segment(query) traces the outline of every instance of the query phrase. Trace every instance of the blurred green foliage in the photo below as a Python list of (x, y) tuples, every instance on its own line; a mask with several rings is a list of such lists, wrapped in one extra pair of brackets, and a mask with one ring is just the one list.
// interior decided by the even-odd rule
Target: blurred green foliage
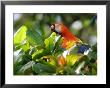
[[(62, 14), (56, 13), (49, 13), (45, 14), (39, 13), (25, 13), (20, 14), (16, 13), (15, 15), (14, 13), (14, 67), (13, 65), (14, 71), (14, 75), (96, 75), (97, 73), (97, 15), (94, 13), (79, 13), (81, 14), (73, 13), (75, 14), (69, 13)], [(52, 33), (50, 29), (50, 25), (54, 23), (62, 23), (66, 25), (70, 30), (73, 34), (74, 34), (84, 42), (90, 45), (92, 51), (89, 52), (88, 55), (81, 54), (75, 53), (78, 51), (78, 47), (77, 47), (65, 58), (68, 60), (64, 61), (63, 58), (59, 62), (58, 58), (64, 51), (65, 50), (61, 48), (62, 38), (60, 37), (55, 33), (54, 32)], [(57, 42), (56, 39), (56, 38), (58, 38)]]
[(20, 14), (16, 13), (18, 14), (14, 14), (14, 32), (15, 32), (23, 25), (25, 25), (28, 29), (32, 30), (36, 30), (38, 33), (42, 35), (43, 39), (44, 39), (50, 36), (51, 32), (50, 27), (51, 24), (56, 23), (62, 23), (66, 25), (70, 30), (72, 32), (83, 41), (87, 43), (87, 44), (94, 45), (97, 41), (97, 14), (93, 13), (64, 13), (66, 14), (58, 13), (49, 13), (51, 14), (47, 13), (43, 14), (41, 13), (37, 14), (39, 13), (25, 13)]

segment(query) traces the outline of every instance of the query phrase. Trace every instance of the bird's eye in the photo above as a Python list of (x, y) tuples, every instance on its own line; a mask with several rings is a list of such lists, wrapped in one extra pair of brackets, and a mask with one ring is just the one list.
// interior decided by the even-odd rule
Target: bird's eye
[(55, 24), (52, 24), (51, 26), (51, 30), (54, 30), (55, 28)]

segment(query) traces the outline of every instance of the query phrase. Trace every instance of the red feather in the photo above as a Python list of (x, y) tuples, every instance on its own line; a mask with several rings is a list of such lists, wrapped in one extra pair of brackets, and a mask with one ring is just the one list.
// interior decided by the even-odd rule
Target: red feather
[(61, 24), (61, 33), (62, 37), (67, 38), (65, 39), (70, 40), (76, 42), (79, 40), (76, 36), (69, 31), (69, 30), (65, 25)]
[(73, 34), (72, 34), (66, 26), (62, 24), (60, 24), (61, 31), (61, 35), (63, 38), (62, 46), (63, 48), (67, 48), (67, 49), (71, 47), (75, 44), (79, 42), (80, 42), (82, 41), (78, 38)]

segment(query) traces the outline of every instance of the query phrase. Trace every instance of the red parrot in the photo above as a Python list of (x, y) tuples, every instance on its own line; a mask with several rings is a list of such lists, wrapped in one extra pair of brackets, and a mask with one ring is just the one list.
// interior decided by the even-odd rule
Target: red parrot
[(74, 46), (80, 44), (80, 49), (79, 47), (78, 53), (83, 53), (89, 49), (90, 47), (87, 45), (86, 45), (78, 38), (72, 33), (71, 33), (67, 27), (63, 24), (62, 23), (60, 24), (53, 24), (51, 25), (51, 29), (52, 31), (57, 33), (57, 34), (61, 35), (62, 39), (63, 37), (62, 46), (61, 44), (62, 48), (66, 49), (60, 57), (58, 57), (58, 64), (61, 66), (65, 65), (66, 61), (66, 54), (67, 56), (70, 52), (70, 51), (74, 49)]
[(61, 35), (63, 39), (62, 48), (68, 49), (72, 47), (73, 46), (78, 43), (82, 43), (82, 41), (69, 31), (69, 30), (65, 25), (61, 24), (52, 24), (51, 26), (51, 30)]

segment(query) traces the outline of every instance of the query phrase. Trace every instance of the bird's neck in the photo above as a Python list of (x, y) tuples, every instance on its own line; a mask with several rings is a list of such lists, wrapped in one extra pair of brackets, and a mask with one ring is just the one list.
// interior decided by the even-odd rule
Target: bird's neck
[(77, 41), (79, 39), (69, 31), (67, 30), (68, 31), (64, 31), (66, 32), (62, 34), (62, 37), (64, 37), (68, 40), (73, 41)]
[(74, 41), (74, 42), (78, 40), (78, 38), (68, 30), (68, 28), (62, 24), (61, 28), (62, 30), (61, 29), (62, 33), (62, 35), (61, 33), (62, 37), (63, 37), (67, 39), (67, 40)]

